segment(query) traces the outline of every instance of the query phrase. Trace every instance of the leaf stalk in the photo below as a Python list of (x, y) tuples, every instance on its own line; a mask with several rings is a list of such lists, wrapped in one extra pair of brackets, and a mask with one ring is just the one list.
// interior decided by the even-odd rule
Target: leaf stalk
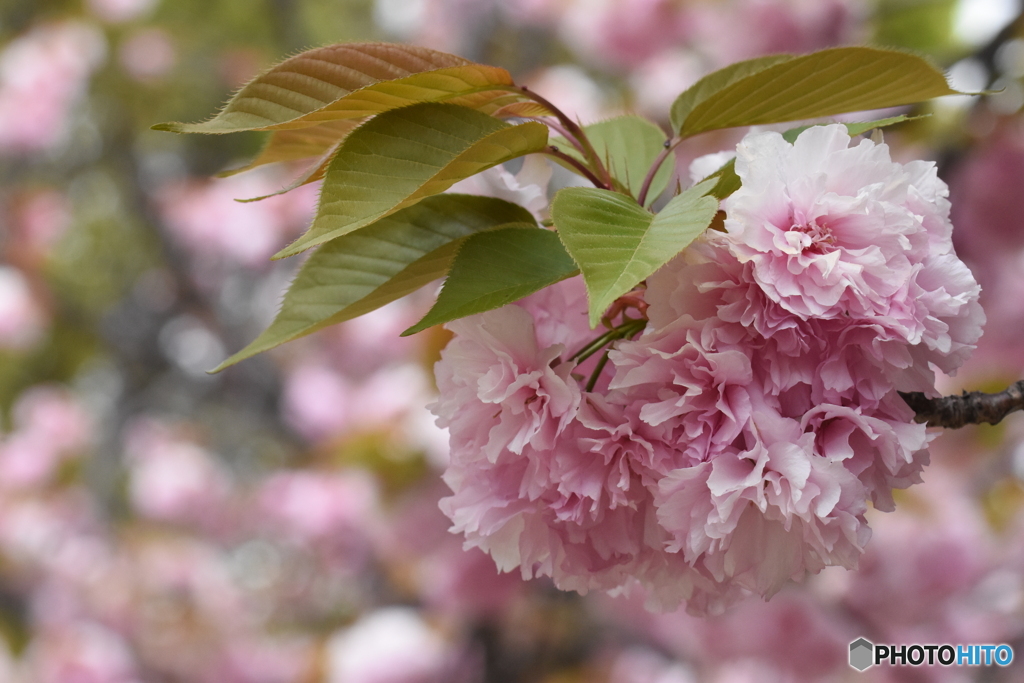
[(646, 199), (654, 179), (663, 163), (682, 139), (678, 136), (666, 141), (663, 149), (655, 159), (647, 174), (644, 179), (637, 197), (637, 201), (640, 206), (645, 206)]

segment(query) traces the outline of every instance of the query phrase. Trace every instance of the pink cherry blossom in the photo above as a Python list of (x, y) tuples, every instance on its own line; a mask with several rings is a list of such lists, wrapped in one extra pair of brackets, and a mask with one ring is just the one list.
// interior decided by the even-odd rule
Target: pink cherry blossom
[(893, 164), (885, 146), (865, 141), (852, 148), (844, 126), (810, 128), (792, 145), (775, 133), (748, 135), (738, 148), (737, 171), (744, 185), (724, 203), (726, 232), (706, 234), (646, 281), (649, 324), (640, 338), (620, 341), (609, 354), (610, 368), (591, 393), (581, 389), (594, 361), (577, 368), (569, 350), (597, 334), (583, 325), (586, 303), (570, 280), (515, 304), (450, 323), (454, 336), (436, 368), (440, 397), (433, 410), (451, 434), (451, 461), (444, 478), (454, 492), (441, 505), (469, 546), (482, 548), (506, 571), (518, 567), (525, 578), (547, 575), (562, 589), (622, 592), (641, 587), (651, 608), (672, 609), (683, 601), (692, 613), (716, 612), (748, 592), (770, 597), (787, 583), (830, 566), (855, 568), (871, 534), (865, 517), (868, 501), (884, 511), (893, 509), (892, 490), (920, 482), (930, 437), (896, 391), (934, 391), (933, 369), (954, 371), (974, 348), (984, 316), (977, 302), (979, 287), (952, 249), (946, 190), (928, 163)]
[(552, 448), (556, 438), (573, 418), (579, 406), (580, 392), (575, 380), (568, 377), (575, 363), (557, 361), (566, 348), (562, 343), (541, 347), (536, 338), (534, 322), (529, 312), (518, 306), (509, 306), (482, 314), (468, 321), (455, 321), (449, 326), (457, 336), (444, 351), (437, 378), (441, 394), (433, 409), (439, 417), (438, 425), (451, 428), (454, 448), (478, 451), (493, 463), (504, 448), (520, 454), (527, 445), (542, 448)]
[(93, 25), (80, 22), (68, 21), (37, 26), (6, 45), (0, 55), (0, 153), (29, 153), (54, 147), (66, 140), (69, 130), (69, 118), (74, 105), (84, 93), (89, 76), (103, 61), (106, 49), (104, 37)]
[(979, 289), (970, 272), (953, 252), (946, 185), (936, 177), (934, 165), (915, 161), (903, 166), (890, 160), (887, 146), (864, 139), (852, 148), (845, 127), (838, 125), (810, 127), (791, 146), (777, 133), (749, 134), (738, 146), (736, 170), (744, 186), (723, 202), (731, 252), (743, 263), (753, 263), (753, 278), (769, 299), (799, 318), (873, 325), (907, 344), (921, 374), (930, 377), (929, 362), (949, 373), (961, 365), (980, 336), (984, 315), (977, 301)]

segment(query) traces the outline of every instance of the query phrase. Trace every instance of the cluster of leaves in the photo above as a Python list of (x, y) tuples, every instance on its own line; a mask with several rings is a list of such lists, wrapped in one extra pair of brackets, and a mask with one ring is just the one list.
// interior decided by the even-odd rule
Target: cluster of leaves
[[(716, 129), (810, 119), (908, 104), (954, 93), (940, 72), (922, 58), (901, 52), (863, 47), (835, 48), (801, 56), (775, 55), (737, 63), (704, 77), (676, 98), (670, 113), (672, 137), (646, 119), (630, 115), (582, 127), (541, 96), (515, 84), (507, 71), (420, 47), (359, 42), (313, 49), (281, 62), (242, 88), (212, 120), (196, 124), (166, 123), (154, 128), (186, 133), (223, 133), (254, 130), (272, 131), (261, 154), (241, 171), (272, 162), (309, 160), (308, 169), (282, 192), (323, 179), (317, 215), (307, 233), (276, 255), (277, 259), (317, 247), (295, 278), (272, 325), (254, 341), (222, 364), (221, 368), (324, 327), (365, 314), (442, 277), (447, 277), (433, 309), (404, 334), (501, 306), (581, 272), (587, 286), (592, 327), (613, 303), (666, 263), (713, 223), (721, 200), (740, 186), (731, 162), (704, 181), (671, 197), (657, 214), (648, 207), (669, 184), (674, 148), (686, 138)], [(546, 154), (595, 185), (559, 190), (551, 206), (553, 229), (541, 226), (524, 207), (495, 198), (445, 193), (455, 182), (531, 152)], [(904, 119), (897, 117), (849, 126), (854, 134)]]

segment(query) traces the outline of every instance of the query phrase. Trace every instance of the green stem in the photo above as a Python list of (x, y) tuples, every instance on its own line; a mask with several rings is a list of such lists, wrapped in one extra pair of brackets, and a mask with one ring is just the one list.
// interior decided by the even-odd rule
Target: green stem
[(618, 327), (604, 334), (593, 340), (583, 347), (572, 356), (570, 360), (575, 360), (578, 364), (583, 362), (610, 342), (615, 340), (619, 334)]
[(609, 360), (609, 352), (607, 349), (597, 364), (585, 387), (585, 392), (591, 392), (595, 387), (601, 373)]
[[(580, 364), (609, 344), (620, 339), (629, 338), (642, 331), (648, 322), (643, 319), (627, 319), (627, 321), (612, 329), (593, 340), (577, 351), (570, 358)], [(603, 368), (607, 361), (603, 358), (598, 367)]]

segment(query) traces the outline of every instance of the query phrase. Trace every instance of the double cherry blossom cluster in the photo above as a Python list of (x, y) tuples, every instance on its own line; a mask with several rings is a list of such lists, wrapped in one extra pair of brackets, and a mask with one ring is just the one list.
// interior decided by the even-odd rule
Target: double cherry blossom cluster
[(524, 577), (547, 575), (567, 590), (645, 591), (650, 608), (668, 610), (682, 603), (693, 613), (716, 612), (751, 592), (768, 598), (786, 583), (834, 564), (854, 569), (871, 533), (864, 516), (868, 505), (891, 511), (894, 491), (920, 481), (931, 436), (897, 392), (920, 391), (934, 395), (935, 372), (953, 373), (969, 356), (984, 324), (978, 284), (952, 248), (947, 189), (930, 162), (892, 162), (887, 146), (863, 139), (852, 143), (844, 125), (811, 126), (791, 144), (775, 132), (750, 133), (737, 147), (735, 168), (743, 186), (721, 203), (725, 230), (710, 230), (647, 280), (639, 306), (647, 320), (641, 335), (614, 342), (606, 358), (582, 353), (600, 332), (588, 329), (585, 289), (576, 277), (510, 305), (449, 324), (454, 335), (436, 368), (440, 396), (432, 409), (450, 433), (451, 460), (444, 479), (454, 492), (440, 504), (466, 542), (489, 553), (502, 571), (520, 568)]

